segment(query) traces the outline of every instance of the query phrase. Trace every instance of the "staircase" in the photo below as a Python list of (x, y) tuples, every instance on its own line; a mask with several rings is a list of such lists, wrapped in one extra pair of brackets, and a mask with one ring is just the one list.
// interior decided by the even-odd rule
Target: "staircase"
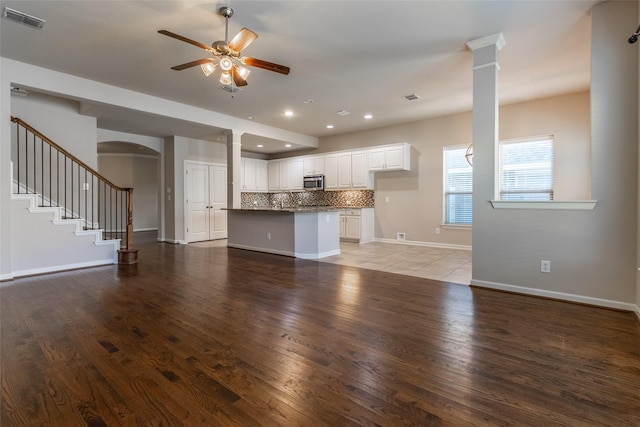
[(133, 189), (118, 187), (94, 170), (19, 118), (11, 117), (15, 127), (12, 137), (12, 195), (11, 199), (12, 231), (11, 236), (12, 258), (12, 275), (16, 277), (79, 268), (118, 263), (132, 264), (137, 262), (137, 250), (133, 249), (132, 202)]

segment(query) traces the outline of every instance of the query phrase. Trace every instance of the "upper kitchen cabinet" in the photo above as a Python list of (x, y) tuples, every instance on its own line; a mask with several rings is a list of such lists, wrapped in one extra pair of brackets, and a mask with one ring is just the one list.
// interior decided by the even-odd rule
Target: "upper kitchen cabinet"
[(268, 189), (268, 177), (267, 166), (268, 162), (264, 160), (248, 158), (241, 158), (241, 191), (252, 192), (266, 192)]
[(313, 157), (305, 157), (303, 160), (303, 175), (317, 175), (325, 173), (324, 168), (324, 156), (317, 156)]
[(338, 189), (356, 189), (361, 188), (365, 189), (372, 188), (372, 182), (371, 177), (367, 168), (367, 151), (359, 151), (355, 152), (349, 152), (339, 153), (337, 157), (338, 169)]
[(373, 148), (369, 150), (369, 170), (374, 171), (410, 170), (410, 144), (406, 143), (401, 143)]
[(304, 190), (303, 181), (304, 177), (303, 164), (303, 158), (293, 158), (291, 161), (291, 190), (297, 191)]

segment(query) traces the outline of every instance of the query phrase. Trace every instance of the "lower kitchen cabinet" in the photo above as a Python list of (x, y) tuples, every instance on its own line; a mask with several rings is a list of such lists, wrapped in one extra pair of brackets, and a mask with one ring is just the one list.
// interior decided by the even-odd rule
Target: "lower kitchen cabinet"
[(343, 209), (340, 213), (340, 240), (347, 241), (362, 243), (366, 243), (372, 241), (374, 237), (374, 208), (354, 208), (352, 209)]

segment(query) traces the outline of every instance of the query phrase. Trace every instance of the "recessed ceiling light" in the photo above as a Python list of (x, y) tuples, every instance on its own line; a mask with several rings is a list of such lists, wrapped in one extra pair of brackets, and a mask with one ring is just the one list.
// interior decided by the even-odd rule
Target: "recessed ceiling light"
[(287, 148), (289, 148), (293, 145), (289, 144), (285, 144), (286, 149)]
[(313, 100), (311, 99), (306, 99), (303, 101), (306, 105), (307, 104), (313, 103)]
[(341, 111), (337, 111), (336, 114), (340, 116), (345, 116), (350, 114), (349, 112), (344, 110), (339, 110)]
[(365, 114), (364, 117), (364, 119), (371, 119), (373, 116), (370, 114)]
[(326, 128), (329, 129), (333, 129), (334, 127), (334, 125), (330, 124), (326, 125)]
[(253, 120), (257, 117), (255, 116), (248, 116), (249, 121), (250, 120)]
[(293, 111), (289, 110), (285, 110), (287, 111), (284, 111), (284, 115), (288, 117), (290, 117), (294, 115)]
[(258, 144), (257, 147), (258, 148), (262, 148), (265, 147), (261, 144)]

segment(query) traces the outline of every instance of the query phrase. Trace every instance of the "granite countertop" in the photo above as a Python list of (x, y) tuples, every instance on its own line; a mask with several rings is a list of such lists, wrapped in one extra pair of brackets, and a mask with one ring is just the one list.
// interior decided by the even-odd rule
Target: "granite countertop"
[(255, 206), (256, 207), (242, 208), (223, 208), (224, 210), (237, 211), (249, 212), (253, 211), (258, 212), (284, 212), (293, 213), (300, 212), (298, 213), (311, 212), (309, 213), (336, 211), (343, 208), (331, 206), (311, 206), (285, 207)]

